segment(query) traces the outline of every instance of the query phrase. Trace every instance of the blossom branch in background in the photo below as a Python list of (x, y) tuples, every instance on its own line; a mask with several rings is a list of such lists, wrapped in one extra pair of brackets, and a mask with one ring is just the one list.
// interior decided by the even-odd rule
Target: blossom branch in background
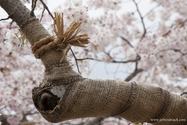
[(136, 8), (141, 20), (143, 28), (144, 31), (142, 36), (140, 40), (141, 42), (142, 40), (146, 34), (147, 31), (146, 30), (144, 19), (139, 9), (138, 5), (135, 0), (133, 0), (134, 4), (135, 4)]
[(40, 18), (40, 23), (44, 15), (45, 10), (46, 10), (44, 6), (43, 7), (42, 14)]
[(71, 50), (71, 46), (70, 49), (75, 60), (78, 72), (81, 74), (78, 64), (77, 60), (78, 60), (75, 55), (72, 49)]
[(128, 43), (128, 45), (132, 47), (133, 48), (134, 48), (132, 44), (125, 38), (121, 36), (122, 39)]
[(43, 5), (45, 9), (46, 9), (53, 20), (55, 21), (53, 16), (48, 7), (44, 2), (45, 1), (41, 0), (40, 1)]

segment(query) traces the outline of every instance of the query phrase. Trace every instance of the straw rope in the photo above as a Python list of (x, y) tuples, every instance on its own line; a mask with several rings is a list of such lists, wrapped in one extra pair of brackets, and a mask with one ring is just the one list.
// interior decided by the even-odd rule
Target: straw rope
[(61, 15), (57, 13), (55, 13), (55, 19), (56, 25), (54, 22), (54, 31), (56, 35), (57, 36), (48, 36), (35, 43), (32, 47), (32, 52), (33, 52), (35, 57), (38, 58), (40, 58), (45, 52), (49, 51), (54, 48), (56, 47), (59, 49), (56, 49), (64, 52), (64, 55), (60, 61), (61, 63), (67, 54), (72, 44), (72, 46), (87, 47), (84, 45), (89, 43), (89, 38), (87, 34), (86, 33), (78, 35), (79, 34), (81, 30), (80, 26), (82, 22), (78, 21), (79, 20), (74, 20), (70, 25), (64, 33), (64, 29), (63, 12)]

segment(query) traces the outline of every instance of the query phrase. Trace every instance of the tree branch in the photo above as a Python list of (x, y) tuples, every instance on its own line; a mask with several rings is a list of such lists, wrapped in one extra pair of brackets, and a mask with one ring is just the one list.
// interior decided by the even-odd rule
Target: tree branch
[(4, 18), (0, 19), (0, 21), (7, 20), (11, 18), (10, 15), (6, 18)]
[(70, 49), (72, 53), (72, 54), (74, 57), (76, 64), (78, 72), (81, 74), (81, 72), (80, 72), (78, 64), (77, 59), (72, 49), (71, 50), (71, 46)]
[(44, 15), (45, 10), (45, 6), (42, 11), (42, 14), (40, 20), (41, 21)]
[(48, 12), (52, 19), (55, 21), (53, 16), (46, 4), (42, 1), (44, 0), (40, 0), (44, 7)]
[(120, 38), (127, 42), (127, 44), (131, 46), (133, 48), (135, 47), (133, 46), (132, 45), (126, 38), (125, 38), (121, 36)]
[[(109, 63), (125, 63), (136, 62), (140, 60), (140, 56), (137, 56), (136, 59), (133, 59), (125, 61), (118, 61), (114, 60)], [(92, 58), (84, 58), (78, 59), (76, 58), (77, 61), (90, 60), (98, 61), (99, 62), (103, 62), (103, 60), (99, 60)]]
[[(138, 59), (135, 63), (135, 69), (125, 80), (125, 81), (129, 81), (133, 78), (138, 74), (144, 70), (142, 69), (138, 69)], [(137, 58), (140, 58), (139, 54), (138, 56), (137, 54)]]
[(142, 69), (135, 69), (137, 70), (133, 70), (135, 71), (129, 75), (125, 80), (125, 81), (129, 81), (133, 78), (138, 74), (144, 70)]
[(142, 36), (140, 40), (141, 42), (142, 40), (145, 36), (147, 31), (146, 32), (145, 22), (144, 24), (144, 19), (139, 9), (138, 5), (135, 0), (133, 0), (134, 4), (135, 4), (136, 8), (141, 20), (143, 28), (144, 31)]
[(32, 9), (30, 13), (31, 16), (34, 16), (34, 14), (35, 16), (34, 11), (36, 7), (37, 0), (32, 0), (32, 6), (31, 4)]

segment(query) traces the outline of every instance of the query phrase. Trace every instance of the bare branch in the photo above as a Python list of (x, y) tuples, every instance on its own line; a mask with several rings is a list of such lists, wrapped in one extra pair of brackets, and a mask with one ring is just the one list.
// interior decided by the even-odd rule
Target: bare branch
[(144, 19), (139, 9), (138, 5), (135, 0), (133, 0), (134, 4), (135, 4), (136, 8), (141, 20), (144, 31), (144, 32), (140, 40), (141, 42), (142, 40), (145, 36), (147, 31), (146, 32), (145, 22), (144, 24)]
[(115, 60), (110, 63), (124, 63), (135, 62), (141, 59), (138, 57), (135, 59), (124, 61), (115, 61)]
[(176, 52), (180, 52), (183, 56), (185, 54), (180, 51), (182, 50), (171, 48), (169, 49), (165, 49), (161, 50), (154, 55), (157, 55), (162, 52), (172, 50)]
[(147, 16), (153, 11), (161, 5), (159, 4), (153, 8), (147, 13), (145, 14), (143, 18), (145, 18)]
[(76, 59), (77, 61), (90, 60), (94, 60), (94, 58), (84, 58), (80, 59)]
[(186, 95), (187, 93), (187, 92), (183, 92), (182, 94), (181, 92), (181, 96)]
[[(135, 59), (124, 61), (118, 61), (114, 60), (109, 63), (126, 63), (135, 62), (141, 59), (140, 58), (139, 56)], [(103, 60), (99, 60), (91, 58), (84, 58), (80, 59), (75, 59), (78, 61), (88, 60), (92, 60), (100, 62), (103, 62)]]
[(127, 42), (127, 44), (131, 46), (133, 48), (134, 48), (130, 42), (125, 38), (121, 36), (120, 38)]
[(51, 16), (54, 21), (55, 21), (53, 16), (46, 4), (42, 1), (44, 0), (40, 0), (44, 7), (48, 12), (50, 16)]
[[(138, 69), (138, 59), (135, 63), (135, 69), (125, 80), (125, 81), (129, 81), (133, 78), (138, 74), (144, 70), (142, 69)], [(137, 54), (137, 59), (138, 57), (140, 61), (140, 56), (138, 55)]]
[(32, 6), (31, 4), (32, 9), (30, 13), (31, 16), (34, 16), (34, 14), (35, 16), (34, 11), (36, 7), (37, 0), (32, 0)]
[(45, 9), (45, 8), (44, 6), (42, 13), (40, 20), (41, 21), (44, 15)]
[(137, 55), (136, 59), (124, 61), (115, 61), (115, 60), (111, 62), (114, 63), (123, 63), (136, 62), (140, 60), (141, 59), (139, 55)]
[(134, 72), (129, 75), (125, 80), (125, 81), (129, 81), (133, 78), (139, 73), (143, 71), (143, 69), (136, 69), (138, 70), (134, 70)]
[[(171, 31), (171, 30), (169, 30), (161, 36), (165, 37), (172, 32)], [(187, 21), (187, 19), (183, 21), (180, 26), (183, 27), (184, 25)], [(173, 24), (169, 27), (171, 28), (175, 25)]]
[(78, 72), (81, 74), (81, 72), (80, 72), (78, 64), (77, 59), (72, 49), (71, 50), (71, 46), (70, 49), (72, 53), (72, 54), (74, 57), (76, 64)]
[(0, 19), (0, 21), (7, 20), (11, 18), (10, 15), (6, 18), (4, 18)]

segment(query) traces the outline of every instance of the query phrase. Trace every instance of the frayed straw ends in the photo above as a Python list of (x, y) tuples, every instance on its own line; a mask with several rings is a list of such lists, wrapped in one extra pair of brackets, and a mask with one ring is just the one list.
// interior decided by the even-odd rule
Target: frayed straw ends
[(82, 22), (81, 22), (77, 20), (73, 21), (64, 33), (64, 29), (63, 12), (62, 15), (55, 13), (55, 21), (56, 21), (54, 25), (54, 31), (56, 35), (57, 36), (49, 36), (43, 39), (42, 39), (34, 44), (32, 48), (32, 52), (33, 52), (36, 58), (40, 58), (42, 55), (44, 53), (56, 47), (58, 47), (58, 50), (60, 50), (64, 52), (64, 54), (60, 62), (62, 62), (67, 54), (72, 44), (72, 46), (87, 47), (84, 45), (89, 43), (89, 38), (87, 34), (86, 33), (78, 35), (79, 34), (81, 30), (80, 26)]

